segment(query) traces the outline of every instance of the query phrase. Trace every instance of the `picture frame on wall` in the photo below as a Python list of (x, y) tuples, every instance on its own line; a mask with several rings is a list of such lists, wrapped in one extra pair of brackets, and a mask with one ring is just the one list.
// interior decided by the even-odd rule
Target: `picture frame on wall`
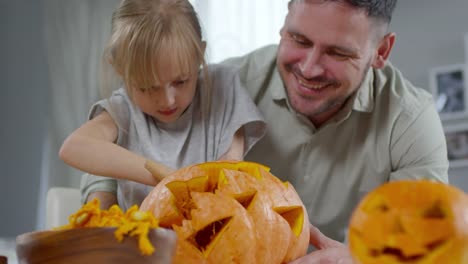
[(448, 159), (450, 164), (450, 168), (464, 167), (468, 167), (468, 124), (456, 124), (458, 125), (446, 126), (444, 129), (447, 146), (447, 151)]
[(468, 33), (465, 33), (464, 38), (464, 48), (465, 60), (465, 64), (468, 64)]
[(467, 68), (466, 64), (456, 64), (437, 67), (430, 70), (430, 86), (433, 97), (435, 101), (436, 107), (442, 120), (459, 118), (468, 116), (468, 96), (467, 91), (468, 87)]

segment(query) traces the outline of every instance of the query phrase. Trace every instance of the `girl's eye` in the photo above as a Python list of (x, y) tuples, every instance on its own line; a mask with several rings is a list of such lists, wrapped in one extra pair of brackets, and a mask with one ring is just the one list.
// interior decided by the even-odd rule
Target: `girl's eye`
[(182, 80), (178, 80), (174, 82), (174, 85), (177, 86), (181, 86), (185, 84), (188, 80), (186, 79)]

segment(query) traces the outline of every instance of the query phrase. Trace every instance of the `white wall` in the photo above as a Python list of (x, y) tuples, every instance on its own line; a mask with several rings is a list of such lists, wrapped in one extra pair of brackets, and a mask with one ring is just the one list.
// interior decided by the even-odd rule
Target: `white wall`
[(48, 84), (46, 60), (43, 47), (42, 22), (41, 12), (42, 0), (22, 0), (8, 1), (0, 0), (0, 49), (1, 53), (0, 70), (1, 75), (0, 96), (0, 112), (1, 116), (0, 137), (0, 237), (9, 236), (13, 237), (21, 233), (32, 231), (35, 227), (41, 159), (42, 143), (45, 128), (47, 105), (47, 88)]
[(192, 0), (195, 8), (199, 15), (203, 30), (204, 36), (207, 42), (207, 61), (216, 63), (228, 58), (242, 55), (260, 47), (273, 43), (280, 42), (279, 30), (283, 24), (287, 9), (288, 0), (224, 0), (220, 1), (208, 0)]
[[(468, 0), (400, 0), (395, 11), (391, 27), (397, 34), (397, 41), (391, 56), (392, 62), (397, 65), (410, 81), (419, 86), (429, 90), (429, 69), (435, 67), (467, 62), (465, 62), (464, 39), (464, 34), (468, 32)], [(458, 168), (449, 170), (450, 182), (468, 192), (468, 168)], [(458, 120), (444, 121), (444, 125), (450, 125), (464, 123), (468, 124), (468, 119)]]

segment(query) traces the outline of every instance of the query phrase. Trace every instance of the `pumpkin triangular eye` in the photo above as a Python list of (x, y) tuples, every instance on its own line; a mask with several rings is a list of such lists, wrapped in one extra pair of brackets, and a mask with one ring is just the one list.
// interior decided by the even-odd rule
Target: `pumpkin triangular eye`
[(391, 231), (393, 232), (391, 233), (402, 234), (406, 233), (406, 231), (403, 226), (400, 219), (397, 219), (394, 224)]
[(296, 236), (297, 237), (301, 234), (303, 226), (304, 218), (304, 211), (302, 207), (300, 206), (288, 206), (284, 207), (277, 207), (273, 208), (273, 210), (285, 219), (288, 223), (291, 228), (292, 231)]
[(209, 224), (188, 238), (188, 241), (192, 244), (201, 252), (202, 252), (205, 257), (208, 256), (211, 250), (214, 246), (222, 233), (224, 229), (230, 221), (232, 217), (226, 217), (228, 218), (221, 219), (210, 224)]
[(249, 207), (255, 197), (257, 193), (257, 191), (253, 190), (252, 191), (248, 191), (243, 193), (237, 194), (236, 194), (232, 197), (238, 202), (246, 209)]
[(380, 212), (385, 212), (389, 211), (389, 207), (384, 203), (382, 203), (377, 205), (376, 204), (375, 210), (376, 210)]
[(368, 213), (376, 213), (374, 212), (384, 213), (388, 212), (390, 209), (389, 204), (385, 197), (381, 195), (375, 194), (371, 195), (373, 196), (368, 196), (367, 201), (363, 206), (363, 211), (364, 211)]
[(441, 203), (442, 202), (438, 200), (430, 207), (423, 211), (423, 218), (439, 219), (443, 219), (446, 218), (446, 214), (442, 207)]

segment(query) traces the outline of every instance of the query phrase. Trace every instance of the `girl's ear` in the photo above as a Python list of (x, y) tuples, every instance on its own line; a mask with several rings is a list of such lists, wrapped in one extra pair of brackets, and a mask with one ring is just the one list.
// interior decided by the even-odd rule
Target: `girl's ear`
[(114, 61), (112, 57), (108, 55), (105, 55), (103, 58), (103, 62), (108, 64), (108, 66), (109, 66), (113, 69), (114, 69), (117, 74), (117, 75), (121, 76), (124, 74), (118, 70), (120, 69), (114, 65)]
[(387, 60), (389, 56), (395, 41), (396, 35), (396, 34), (392, 32), (385, 35), (378, 45), (376, 51), (376, 55), (373, 61), (372, 66), (375, 68), (379, 69), (384, 67)]

